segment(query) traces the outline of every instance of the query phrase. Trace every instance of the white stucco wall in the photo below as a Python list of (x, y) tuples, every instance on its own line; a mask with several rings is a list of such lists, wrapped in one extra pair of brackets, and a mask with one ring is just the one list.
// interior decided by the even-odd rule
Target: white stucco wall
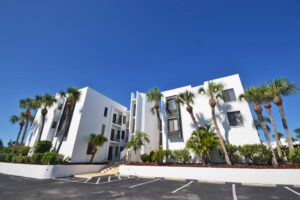
[[(253, 126), (253, 120), (251, 112), (248, 103), (244, 102), (237, 101), (225, 103), (220, 99), (216, 108), (216, 113), (218, 120), (218, 124), (221, 130), (221, 132), (226, 142), (237, 145), (250, 144), (260, 143), (257, 131)], [(186, 91), (187, 90), (193, 92), (195, 95), (194, 104), (192, 105), (194, 109), (194, 114), (198, 123), (201, 125), (208, 123), (212, 123), (211, 109), (209, 105), (209, 99), (204, 95), (198, 94), (197, 90), (201, 87), (207, 88), (208, 81), (202, 85), (194, 87), (190, 86), (186, 86), (184, 87), (166, 91), (163, 92), (162, 104), (165, 105), (167, 97), (174, 96)], [(182, 124), (183, 140), (173, 142), (168, 139), (167, 134), (166, 114), (163, 111), (163, 119), (165, 119), (163, 123), (163, 142), (164, 148), (173, 149), (181, 149), (185, 147), (185, 144), (194, 129), (193, 124), (191, 118), (189, 114), (186, 110), (186, 106), (180, 106), (181, 116), (182, 120)], [(237, 97), (244, 92), (243, 87), (241, 83), (239, 75), (234, 75), (222, 78), (213, 80), (214, 82), (221, 83), (225, 85), (225, 89), (234, 89), (236, 97)], [(231, 111), (240, 111), (243, 117), (244, 125), (235, 127), (230, 127), (227, 117), (227, 112)]]
[(97, 172), (104, 168), (107, 165), (38, 165), (26, 164), (4, 163), (0, 162), (0, 173), (17, 176), (27, 177), (31, 178), (40, 179), (48, 179), (61, 177), (65, 177), (78, 174), (81, 174)]
[(127, 176), (136, 176), (153, 178), (156, 177), (160, 177), (174, 179), (190, 179), (202, 181), (217, 182), (226, 182), (260, 184), (271, 184), (294, 185), (300, 185), (300, 169), (249, 169), (227, 168), (218, 168), (208, 167), (204, 168), (198, 167), (178, 167), (156, 166), (139, 166), (121, 165), (119, 169), (120, 171), (120, 175)]

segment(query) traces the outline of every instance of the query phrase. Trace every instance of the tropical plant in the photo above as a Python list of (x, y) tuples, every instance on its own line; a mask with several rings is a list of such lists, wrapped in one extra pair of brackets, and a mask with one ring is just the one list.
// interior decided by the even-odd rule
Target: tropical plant
[(186, 105), (186, 111), (189, 113), (194, 125), (197, 128), (195, 129), (199, 129), (199, 126), (196, 121), (193, 111), (193, 107), (191, 106), (194, 102), (195, 95), (194, 93), (189, 91), (184, 91), (186, 92), (181, 93), (176, 97), (175, 101), (178, 106), (181, 105)]
[(10, 119), (11, 123), (16, 124), (14, 123), (19, 123), (19, 129), (17, 137), (14, 144), (13, 143), (13, 147), (11, 153), (13, 154), (15, 151), (18, 145), (19, 139), (22, 132), (23, 128), (25, 124), (25, 114), (23, 113), (19, 114), (18, 116), (16, 115), (11, 116)]
[(40, 141), (35, 144), (34, 149), (34, 153), (43, 153), (48, 152), (50, 151), (52, 146), (52, 142), (48, 141), (44, 140), (46, 141)]
[(31, 109), (34, 113), (33, 117), (32, 115), (31, 126), (37, 114), (38, 110), (41, 106), (42, 96), (38, 95), (34, 95), (36, 96), (33, 98), (32, 97)]
[(149, 161), (149, 155), (145, 153), (141, 155), (140, 156), (140, 160), (141, 158), (142, 162), (146, 162)]
[(96, 153), (97, 153), (98, 147), (102, 147), (105, 142), (107, 142), (107, 138), (105, 136), (101, 135), (91, 134), (89, 140), (89, 144), (91, 148), (91, 152), (90, 152), (92, 155), (90, 161), (90, 163), (92, 163)]
[(186, 149), (181, 149), (179, 150), (173, 150), (173, 154), (175, 162), (177, 163), (184, 164), (189, 162), (190, 160), (190, 155), (188, 150)]
[(21, 143), (19, 144), (23, 145), (24, 143), (24, 142), (28, 127), (30, 121), (34, 119), (33, 118), (31, 114), (31, 110), (36, 107), (36, 101), (35, 103), (34, 99), (28, 98), (24, 99), (21, 99), (19, 103), (19, 107), (23, 109), (24, 109), (23, 116), (24, 114), (25, 121), (25, 125), (21, 141)]
[(140, 131), (136, 131), (138, 132), (133, 133), (129, 141), (126, 143), (125, 148), (128, 149), (133, 149), (136, 155), (137, 150), (143, 146), (144, 145), (145, 145), (150, 142), (150, 140), (148, 134), (145, 133)]
[(207, 124), (203, 126), (202, 126), (197, 130), (192, 132), (192, 134), (186, 144), (186, 148), (191, 150), (193, 152), (201, 157), (204, 165), (206, 164), (206, 161), (209, 156), (214, 148), (215, 148), (219, 145), (218, 138), (212, 129), (212, 125), (208, 124)]
[(214, 125), (219, 141), (221, 148), (222, 151), (225, 157), (225, 160), (228, 165), (232, 165), (225, 146), (225, 142), (221, 133), (220, 129), (218, 125), (215, 110), (215, 108), (217, 104), (217, 100), (218, 98), (223, 99), (223, 95), (224, 85), (221, 83), (216, 83), (212, 81), (211, 81), (207, 83), (209, 84), (208, 85), (207, 89), (202, 88), (204, 87), (199, 88), (199, 94), (204, 94), (208, 96), (209, 100), (209, 104), (211, 108), (212, 117)]
[(19, 146), (17, 150), (17, 153), (18, 155), (27, 156), (31, 147), (22, 145), (23, 146)]
[(272, 157), (272, 152), (268, 149), (267, 149), (265, 145), (261, 144), (247, 144), (249, 145), (244, 145), (239, 148), (239, 151), (244, 158), (246, 163), (258, 165), (266, 165), (270, 164)]
[(273, 97), (269, 94), (267, 86), (262, 85), (261, 87), (260, 85), (261, 97), (264, 104), (264, 106), (268, 114), (268, 117), (273, 130), (273, 134), (276, 142), (276, 147), (279, 158), (282, 159), (283, 157), (283, 156), (280, 144), (280, 140), (278, 135), (276, 126), (275, 121), (272, 114), (271, 107), (272, 107), (271, 103), (273, 99)]
[[(258, 130), (262, 130), (262, 128), (259, 120), (258, 119), (254, 119), (253, 124), (254, 127)], [(267, 130), (270, 132), (271, 130), (270, 125), (269, 127), (270, 119), (267, 117), (263, 117), (264, 120), (266, 125)]]
[(296, 128), (294, 131), (296, 134), (297, 139), (298, 138), (299, 141), (300, 139), (300, 128)]
[(293, 142), (290, 134), (289, 131), (287, 122), (283, 106), (283, 96), (287, 96), (293, 94), (297, 92), (297, 86), (287, 80), (283, 79), (277, 79), (274, 81), (268, 81), (267, 92), (268, 95), (273, 98), (273, 102), (278, 108), (282, 121), (283, 126), (285, 130), (286, 137), (290, 153), (292, 153), (294, 149)]
[(44, 127), (46, 116), (48, 112), (48, 109), (46, 108), (50, 108), (53, 104), (57, 102), (56, 98), (53, 96), (47, 93), (43, 96), (39, 98), (41, 99), (37, 100), (40, 101), (40, 106), (42, 106), (41, 113), (42, 121), (41, 126), (39, 130), (38, 136), (36, 141), (38, 142), (41, 141), (42, 134)]
[(60, 96), (64, 98), (65, 96), (66, 98), (66, 119), (63, 120), (63, 123), (62, 128), (59, 134), (60, 136), (59, 140), (59, 144), (56, 150), (57, 154), (58, 153), (62, 145), (64, 139), (68, 131), (72, 116), (72, 112), (75, 107), (76, 103), (80, 100), (81, 93), (77, 88), (71, 87), (69, 88), (68, 88), (66, 93), (64, 92), (60, 92)]
[(163, 146), (162, 145), (162, 137), (160, 129), (161, 125), (161, 121), (159, 111), (159, 103), (163, 95), (162, 94), (159, 89), (155, 87), (147, 92), (147, 98), (149, 102), (153, 102), (154, 104), (152, 108), (151, 107), (151, 112), (157, 116), (158, 124), (157, 124), (159, 132), (159, 147)]
[(263, 131), (267, 145), (268, 149), (272, 152), (272, 165), (275, 167), (279, 166), (272, 146), (271, 143), (269, 132), (266, 126), (264, 118), (262, 114), (262, 110), (261, 105), (263, 102), (262, 96), (262, 92), (261, 88), (251, 87), (249, 87), (249, 88), (245, 90), (245, 93), (240, 95), (239, 98), (240, 101), (245, 100), (250, 103), (253, 104), (254, 108), (254, 110), (257, 116)]

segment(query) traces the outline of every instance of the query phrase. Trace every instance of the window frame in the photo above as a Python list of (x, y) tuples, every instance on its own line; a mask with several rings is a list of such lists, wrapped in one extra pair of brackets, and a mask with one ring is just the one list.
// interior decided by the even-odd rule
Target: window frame
[[(227, 119), (230, 127), (239, 127), (244, 126), (244, 120), (242, 115), (240, 111), (229, 111), (231, 112), (227, 112)], [(233, 123), (231, 123), (231, 118), (228, 116), (231, 114), (233, 114), (235, 122)], [(241, 120), (238, 120), (239, 117), (237, 117), (237, 113), (238, 115), (239, 113), (240, 117)]]

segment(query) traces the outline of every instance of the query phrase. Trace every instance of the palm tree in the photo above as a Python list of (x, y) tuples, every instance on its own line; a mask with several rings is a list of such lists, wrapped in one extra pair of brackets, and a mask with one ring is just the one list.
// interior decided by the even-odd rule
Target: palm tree
[(193, 107), (190, 105), (194, 103), (195, 94), (189, 91), (185, 91), (184, 93), (180, 93), (176, 98), (175, 101), (178, 106), (181, 105), (186, 105), (186, 110), (190, 115), (196, 129), (199, 129), (199, 127), (196, 121), (193, 111)]
[(65, 136), (67, 133), (69, 126), (71, 122), (72, 114), (72, 112), (77, 102), (79, 101), (81, 93), (77, 88), (71, 87), (69, 88), (68, 88), (66, 93), (64, 92), (60, 92), (60, 96), (68, 98), (66, 100), (66, 118), (63, 122), (63, 124), (60, 135), (61, 135), (59, 142), (58, 148), (56, 150), (57, 153), (59, 153), (59, 151), (63, 142), (63, 140)]
[(250, 88), (246, 89), (244, 94), (242, 94), (239, 96), (239, 100), (245, 100), (248, 102), (253, 104), (254, 108), (254, 110), (257, 116), (263, 131), (267, 145), (268, 149), (272, 152), (272, 165), (275, 167), (279, 166), (278, 165), (273, 148), (272, 147), (269, 132), (266, 126), (264, 118), (262, 114), (262, 110), (261, 105), (263, 102), (262, 97), (261, 93), (262, 94), (261, 88), (252, 87), (248, 87)]
[(138, 132), (133, 133), (129, 141), (128, 142), (127, 144), (126, 142), (125, 148), (128, 149), (133, 149), (136, 155), (137, 150), (147, 143), (151, 142), (150, 141), (148, 134), (145, 133), (140, 131), (136, 131)]
[(159, 137), (159, 147), (163, 146), (162, 145), (162, 139), (160, 127), (161, 127), (161, 121), (159, 111), (159, 103), (163, 95), (162, 94), (159, 89), (155, 87), (147, 92), (147, 98), (149, 102), (154, 102), (154, 104), (151, 110), (154, 115), (155, 112), (157, 117), (158, 123)]
[(289, 149), (291, 153), (294, 151), (294, 148), (291, 136), (289, 132), (288, 126), (285, 114), (283, 107), (283, 101), (282, 96), (287, 96), (297, 92), (297, 86), (294, 84), (284, 79), (277, 79), (274, 81), (268, 81), (268, 93), (273, 99), (273, 103), (277, 106), (281, 116), (283, 126), (285, 130), (286, 137)]
[(40, 102), (41, 107), (42, 105), (41, 114), (42, 118), (41, 129), (40, 127), (38, 135), (37, 140), (38, 143), (41, 139), (42, 134), (44, 127), (46, 116), (48, 112), (48, 111), (47, 107), (48, 108), (52, 106), (53, 106), (53, 104), (57, 102), (56, 98), (53, 96), (47, 93), (45, 95), (41, 97)]
[(261, 95), (263, 103), (266, 110), (267, 111), (271, 126), (272, 126), (274, 136), (276, 143), (276, 147), (278, 154), (279, 158), (282, 159), (283, 157), (283, 156), (280, 144), (280, 139), (279, 139), (276, 126), (275, 121), (272, 114), (271, 107), (272, 107), (271, 102), (273, 98), (273, 97), (269, 95), (268, 91), (268, 87), (267, 87), (263, 85), (261, 87), (260, 85), (260, 90), (262, 93)]
[(14, 123), (19, 123), (19, 131), (17, 137), (13, 146), (11, 154), (12, 152), (12, 155), (15, 151), (17, 146), (18, 146), (18, 142), (24, 126), (25, 124), (25, 116), (23, 112), (18, 116), (16, 115), (11, 116), (10, 119), (11, 123), (16, 124)]
[(89, 141), (89, 145), (91, 145), (91, 150), (92, 156), (90, 162), (91, 163), (92, 163), (96, 153), (97, 153), (98, 147), (102, 147), (105, 142), (107, 142), (107, 138), (105, 136), (101, 135), (91, 134), (90, 137)]
[(224, 85), (220, 83), (216, 83), (212, 81), (210, 81), (209, 83), (208, 81), (208, 86), (206, 90), (203, 87), (199, 88), (199, 94), (203, 94), (202, 93), (208, 96), (209, 100), (209, 104), (211, 108), (213, 122), (215, 127), (220, 144), (222, 150), (224, 154), (226, 163), (229, 165), (232, 165), (228, 154), (226, 149), (224, 140), (221, 134), (221, 132), (219, 126), (218, 126), (215, 112), (215, 108), (217, 104), (217, 99), (219, 98), (223, 99), (223, 95)]
[(189, 139), (186, 144), (186, 148), (190, 149), (191, 150), (195, 153), (199, 155), (202, 159), (203, 164), (205, 165), (206, 163), (206, 158), (210, 155), (211, 151), (219, 145), (218, 138), (214, 132), (212, 130), (212, 125), (206, 124), (208, 125), (203, 126), (198, 129), (194, 131)]
[(21, 99), (19, 103), (19, 107), (23, 109), (24, 109), (23, 116), (24, 114), (25, 120), (25, 125), (22, 137), (21, 142), (20, 144), (22, 145), (24, 144), (24, 140), (26, 135), (29, 123), (32, 119), (31, 110), (35, 107), (35, 103), (36, 103), (33, 99), (29, 98), (25, 98), (27, 99)]
[(37, 95), (32, 99), (32, 103), (31, 107), (34, 112), (34, 115), (32, 116), (33, 120), (32, 119), (31, 126), (35, 118), (39, 108), (41, 107), (42, 96), (38, 95)]
[(293, 131), (297, 134), (297, 137), (300, 141), (300, 128), (297, 128)]

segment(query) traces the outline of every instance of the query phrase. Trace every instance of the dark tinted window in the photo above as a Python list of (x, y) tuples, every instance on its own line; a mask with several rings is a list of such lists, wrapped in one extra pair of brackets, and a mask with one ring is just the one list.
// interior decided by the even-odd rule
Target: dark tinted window
[(108, 112), (108, 108), (106, 107), (105, 106), (104, 113), (105, 118), (106, 117)]
[(223, 91), (224, 101), (226, 102), (235, 101), (237, 100), (236, 97), (234, 90), (235, 89), (228, 89)]
[(227, 115), (230, 126), (239, 126), (243, 125), (243, 119), (241, 114), (240, 111), (235, 111), (237, 112), (228, 112)]

